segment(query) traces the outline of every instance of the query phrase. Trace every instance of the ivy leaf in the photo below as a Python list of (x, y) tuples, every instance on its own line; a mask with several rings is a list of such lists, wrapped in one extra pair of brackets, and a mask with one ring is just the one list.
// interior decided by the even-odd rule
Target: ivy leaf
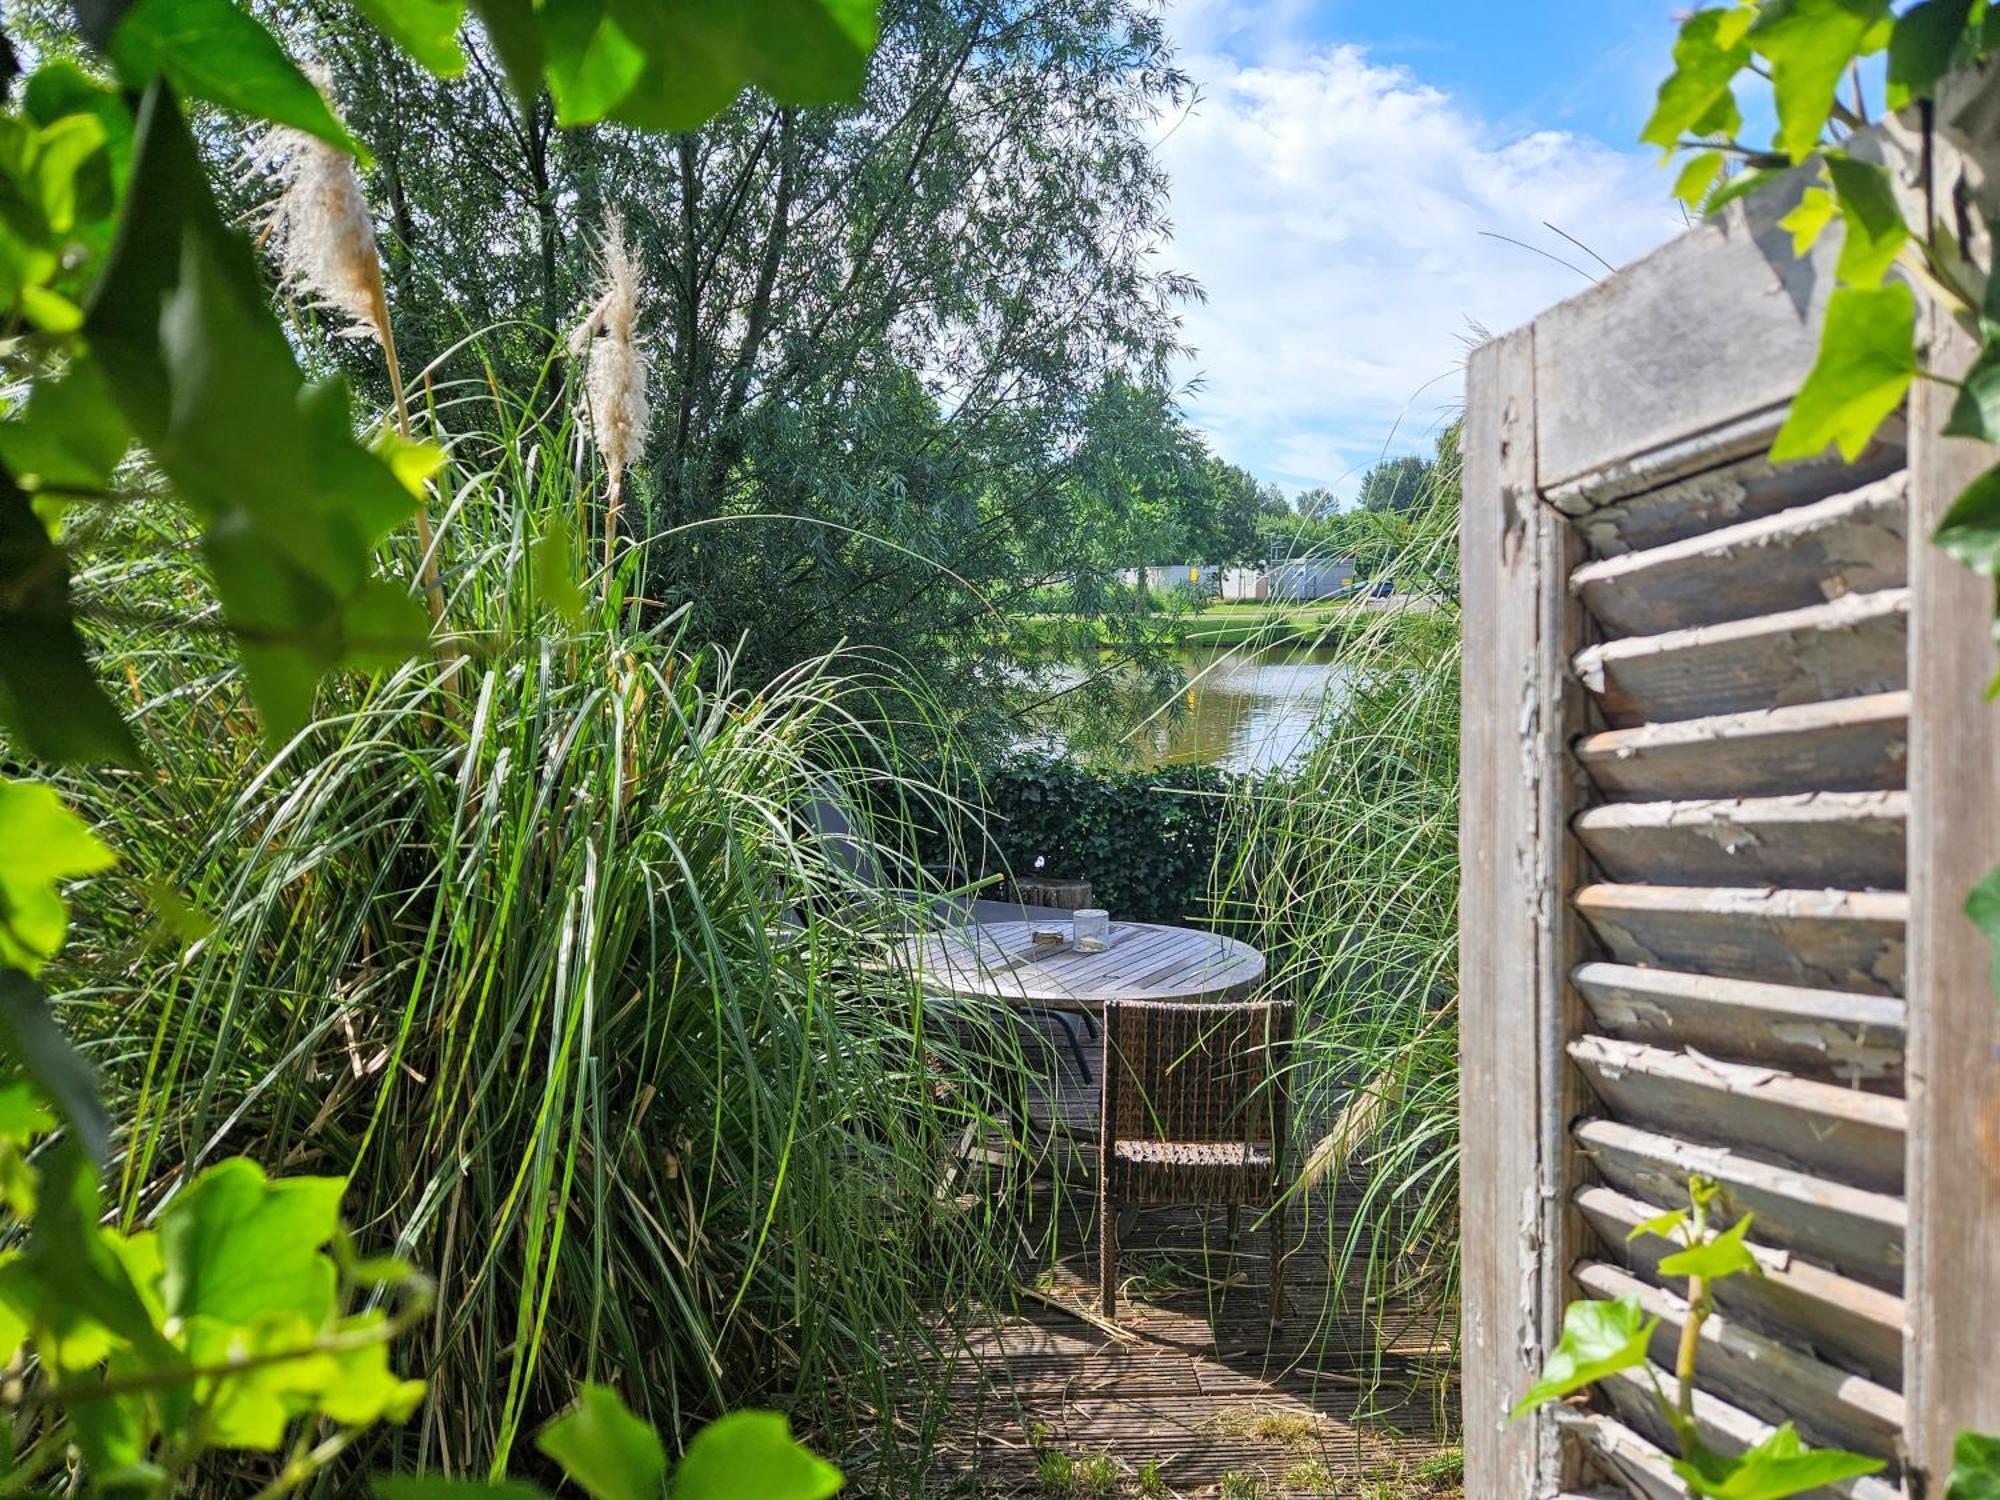
[(45, 1099), (54, 1106), (92, 1162), (104, 1160), (109, 1148), (109, 1118), (99, 1097), (95, 1070), (67, 1039), (55, 1021), (42, 988), (19, 969), (0, 969), (0, 1047), (17, 1062)]
[(1829, 152), (1825, 164), (1834, 186), (1846, 231), (1836, 269), (1837, 279), (1847, 286), (1876, 287), (1910, 235), (1886, 168)]
[(1724, 154), (1720, 151), (1704, 151), (1690, 156), (1677, 176), (1672, 192), (1674, 198), (1696, 208), (1702, 204), (1722, 174), (1725, 164)]
[(467, 65), (457, 34), (464, 17), (464, 0), (354, 0), (357, 7), (388, 37), (431, 73), (442, 78), (458, 77)]
[(1712, 1281), (1743, 1273), (1758, 1273), (1760, 1266), (1743, 1241), (1754, 1216), (1746, 1213), (1735, 1225), (1699, 1245), (1681, 1250), (1662, 1259), (1658, 1268), (1660, 1275), (1679, 1278), (1698, 1277)]
[(1772, 0), (1760, 8), (1747, 36), (1752, 48), (1770, 61), (1779, 127), (1774, 144), (1795, 162), (1802, 161), (1816, 149), (1835, 102), (1835, 92), (1851, 61), (1887, 45), (1889, 24), (1889, 0)]
[(316, 1329), (333, 1313), (336, 1269), (322, 1249), (338, 1231), (338, 1211), (345, 1179), (297, 1176), (268, 1181), (261, 1166), (245, 1158), (232, 1158), (204, 1170), (159, 1216), (158, 1234), (164, 1270), (163, 1293), (168, 1315), (179, 1318), (208, 1317), (225, 1324), (246, 1325), (264, 1317), (297, 1316)]
[[(580, 124), (607, 117), (648, 130), (683, 130), (699, 125), (734, 99), (747, 84), (760, 86), (781, 102), (800, 105), (842, 102), (858, 95), (877, 34), (876, 0), (769, 0), (762, 6), (663, 6), (652, 0), (604, 0), (605, 23), (618, 34), (595, 45), (607, 57), (634, 47), (645, 60), (624, 93), (596, 114), (567, 115), (564, 124)], [(551, 16), (543, 10), (543, 40), (553, 69), (557, 51), (548, 28)], [(603, 102), (600, 94), (588, 99), (591, 108)], [(583, 0), (585, 16), (593, 0)]]
[(539, 12), (546, 55), (546, 71), (559, 122), (566, 125), (598, 121), (614, 110), (630, 94), (648, 65), (646, 55), (612, 16), (605, 0), (546, 0)]
[(1736, 75), (1751, 59), (1751, 50), (1744, 37), (1756, 13), (1745, 7), (1698, 9), (1682, 23), (1673, 50), (1675, 69), (1659, 88), (1654, 112), (1642, 130), (1640, 140), (1672, 151), (1685, 135), (1733, 135), (1742, 122), (1730, 87)]
[(2000, 467), (1982, 473), (1958, 495), (1933, 534), (1933, 542), (1962, 564), (1986, 576), (2000, 576)]
[(102, 1206), (95, 1173), (85, 1159), (80, 1143), (64, 1140), (40, 1159), (44, 1173), (43, 1189), (23, 1265), (52, 1305), (65, 1310), (71, 1317), (90, 1320), (121, 1341), (152, 1368), (170, 1368), (185, 1363), (180, 1355), (162, 1336), (111, 1235), (100, 1228)]
[(1839, 207), (1832, 193), (1824, 187), (1813, 186), (1806, 189), (1799, 203), (1779, 221), (1779, 226), (1792, 234), (1794, 257), (1803, 257), (1814, 247), (1823, 231), (1839, 213)]
[(178, 92), (250, 117), (294, 127), (364, 159), (366, 154), (336, 118), (326, 100), (266, 28), (235, 0), (137, 0), (118, 24), (111, 41), (110, 53), (127, 85), (139, 90), (155, 77), (164, 77)]
[(1662, 1213), (1634, 1227), (1625, 1237), (1628, 1244), (1643, 1236), (1650, 1235), (1670, 1239), (1687, 1224), (1690, 1215), (1686, 1209), (1674, 1209)]
[(1954, 1447), (1954, 1464), (1946, 1492), (1948, 1500), (2000, 1500), (2000, 1437), (1962, 1430), (1956, 1436)]
[(1991, 946), (1991, 967), (1996, 992), (2000, 992), (2000, 866), (1986, 874), (1972, 889), (1966, 899), (1964, 910), (1979, 931), (1985, 935)]
[(550, 608), (567, 624), (573, 626), (580, 624), (584, 613), (584, 597), (577, 576), (576, 550), (566, 517), (557, 514), (548, 524), (542, 535), (532, 544), (530, 552), (530, 577), (535, 598)]
[(1959, 47), (1965, 40), (1974, 0), (1922, 0), (1897, 19), (1888, 47), (1888, 106), (1896, 111), (1914, 100), (1932, 97), (1938, 80), (1950, 70)]
[(630, 1412), (616, 1392), (601, 1384), (584, 1383), (577, 1407), (547, 1425), (536, 1438), (537, 1449), (560, 1464), (567, 1476), (595, 1500), (660, 1500), (666, 1472), (666, 1457), (660, 1440), (651, 1427)]
[(112, 397), (101, 370), (87, 355), (78, 355), (61, 378), (36, 382), (24, 412), (12, 421), (0, 422), (0, 461), (22, 487), (42, 494), (52, 490), (96, 494), (107, 490), (113, 473), (131, 445), (131, 434)]
[(1979, 354), (1964, 376), (1944, 432), (1948, 435), (1968, 437), (1993, 442), (2000, 439), (2000, 343), (1988, 342), (1982, 346)]
[(506, 71), (517, 97), (525, 103), (530, 103), (538, 97), (543, 86), (546, 57), (533, 0), (469, 0), (470, 9), (478, 17)]
[(1832, 443), (1849, 463), (1859, 455), (1883, 420), (1898, 408), (1915, 373), (1915, 302), (1909, 287), (1899, 283), (1877, 288), (1840, 287), (1830, 297), (1817, 357), (1770, 451), (1772, 461), (1816, 456)]
[(1646, 1317), (1635, 1294), (1612, 1301), (1576, 1301), (1566, 1309), (1561, 1340), (1545, 1363), (1541, 1377), (1510, 1414), (1510, 1420), (1619, 1371), (1645, 1362), (1649, 1341), (1660, 1320)]
[(841, 1472), (793, 1440), (786, 1417), (774, 1412), (738, 1411), (714, 1421), (695, 1436), (675, 1471), (671, 1500), (734, 1500), (737, 1496), (754, 1495), (763, 1500), (824, 1500), (839, 1491), (845, 1482)]
[(136, 767), (143, 761), (128, 725), (94, 678), (71, 612), (68, 555), (53, 542), (27, 496), (5, 471), (0, 469), (0, 718), (19, 748), (34, 758), (58, 765), (110, 763)]
[(81, 819), (64, 806), (54, 788), (44, 783), (0, 778), (0, 963), (34, 975), (60, 949), (67, 927), (67, 907), (58, 888), (61, 881), (104, 871), (117, 859)]
[(1772, 168), (1754, 168), (1741, 171), (1726, 179), (1710, 196), (1704, 206), (1704, 214), (1713, 216), (1730, 203), (1754, 191), (1783, 174), (1782, 169)]
[(1672, 1467), (1695, 1493), (1716, 1500), (1782, 1500), (1845, 1479), (1879, 1472), (1885, 1465), (1881, 1460), (1839, 1450), (1805, 1448), (1791, 1423), (1785, 1422), (1761, 1443), (1733, 1458), (1698, 1449), (1692, 1459), (1675, 1459)]
[(56, 1127), (56, 1119), (35, 1089), (27, 1082), (16, 1082), (0, 1087), (0, 1145), (23, 1146)]
[(138, 158), (119, 243), (90, 310), (86, 334), (127, 419), (204, 526), (203, 545), (229, 625), (238, 637), (249, 683), (273, 741), (288, 739), (308, 718), (319, 674), (346, 661), (366, 666), (415, 649), (427, 636), (427, 621), (417, 601), (371, 579), (374, 549), (415, 508), (412, 497), (389, 464), (356, 442), (343, 383), (333, 379), (308, 386), (267, 303), (250, 247), (220, 220), (198, 155), (170, 95), (156, 84), (141, 107)]

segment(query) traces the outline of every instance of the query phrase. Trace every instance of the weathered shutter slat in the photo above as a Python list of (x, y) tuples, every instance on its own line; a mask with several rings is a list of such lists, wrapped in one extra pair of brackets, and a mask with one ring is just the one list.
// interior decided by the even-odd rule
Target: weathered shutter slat
[(1594, 557), (1603, 559), (1672, 542), (1801, 505), (1887, 477), (1903, 466), (1902, 438), (1885, 436), (1848, 467), (1834, 457), (1775, 465), (1760, 457), (1715, 467), (1617, 499), (1604, 501), (1602, 480), (1578, 488), (1577, 525)]
[(1765, 795), (1817, 790), (1846, 791), (1902, 788), (1906, 782), (1909, 694), (1894, 692), (1598, 732), (1585, 737), (1576, 745), (1576, 756), (1606, 798), (1650, 799)]
[(1607, 723), (1615, 727), (1697, 718), (1900, 690), (1907, 680), (1907, 589), (1886, 589), (1774, 614), (1646, 636), (1624, 637), (1584, 649), (1575, 663), (1577, 676), (1597, 697)]
[(1901, 473), (1864, 488), (1652, 548), (1591, 562), (1576, 571), (1571, 584), (1608, 634), (1646, 635), (1818, 604), (1848, 594), (1869, 593), (1904, 585), (1907, 570), (1906, 479)]
[(1750, 879), (1777, 886), (1900, 889), (1906, 868), (1907, 798), (1902, 791), (1862, 792), (1802, 792), (1787, 795), (1615, 804), (1585, 810), (1575, 824), (1579, 836), (1601, 868), (1617, 881), (1637, 883), (1698, 880), (1728, 883)]
[(1599, 883), (1576, 892), (1575, 904), (1612, 957), (1625, 963), (1893, 996), (1902, 993), (1908, 901), (1902, 893), (1645, 885)]
[(1804, 1077), (1820, 1075), (1844, 1085), (1882, 1089), (1899, 1088), (1904, 1064), (1905, 1004), (1894, 998), (1593, 961), (1580, 967), (1572, 978), (1590, 1009), (1595, 1030), (1609, 1036), (1785, 1068)]
[(1736, 1211), (1755, 1213), (1758, 1233), (1767, 1243), (1811, 1257), (1834, 1271), (1891, 1290), (1900, 1289), (1907, 1213), (1903, 1199), (1813, 1174), (1748, 1153), (1605, 1119), (1590, 1119), (1576, 1126), (1576, 1140), (1607, 1182), (1625, 1192), (1660, 1207), (1685, 1201), (1687, 1181), (1696, 1173), (1721, 1184)]
[(1759, 1149), (1808, 1170), (1885, 1192), (1901, 1192), (1904, 1177), (1905, 1107), (1901, 1099), (1799, 1078), (1768, 1067), (1735, 1063), (1620, 1039), (1587, 1035), (1572, 1041), (1568, 1051), (1618, 1118), (1689, 1139)]

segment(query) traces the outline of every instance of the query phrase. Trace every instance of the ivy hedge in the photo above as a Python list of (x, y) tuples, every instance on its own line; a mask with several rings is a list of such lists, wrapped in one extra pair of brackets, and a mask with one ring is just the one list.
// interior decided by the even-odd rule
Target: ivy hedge
[(1208, 910), (1206, 891), (1217, 842), (1223, 835), (1227, 798), (1241, 776), (1201, 766), (1176, 766), (1144, 771), (1108, 771), (1025, 752), (1005, 758), (985, 771), (986, 835), (983, 873), (1088, 879), (1095, 902), (1117, 919), (1176, 923), (1201, 919)]

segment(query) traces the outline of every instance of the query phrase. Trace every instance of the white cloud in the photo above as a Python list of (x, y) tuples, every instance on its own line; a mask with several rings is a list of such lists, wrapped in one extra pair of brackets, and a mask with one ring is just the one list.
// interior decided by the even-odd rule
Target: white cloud
[[(1209, 300), (1186, 311), (1186, 335), (1197, 351), (1187, 372), (1203, 379), (1190, 411), (1224, 457), (1289, 486), (1329, 483), (1351, 495), (1356, 471), (1384, 452), (1420, 447), (1461, 397), (1460, 365), (1471, 323), (1502, 332), (1588, 285), (1582, 275), (1480, 231), (1526, 240), (1601, 274), (1601, 266), (1542, 226), (1548, 220), (1618, 265), (1669, 237), (1680, 223), (1667, 198), (1669, 179), (1649, 158), (1614, 151), (1594, 139), (1551, 130), (1505, 136), (1408, 70), (1379, 64), (1354, 47), (1301, 50), (1266, 32), (1254, 66), (1210, 50), (1184, 59), (1203, 96), (1191, 115), (1163, 131), (1161, 154), (1173, 180), (1175, 241), (1168, 258), (1203, 284)], [(1208, 44), (1237, 29), (1229, 0), (1203, 0), (1179, 20), (1184, 46)]]

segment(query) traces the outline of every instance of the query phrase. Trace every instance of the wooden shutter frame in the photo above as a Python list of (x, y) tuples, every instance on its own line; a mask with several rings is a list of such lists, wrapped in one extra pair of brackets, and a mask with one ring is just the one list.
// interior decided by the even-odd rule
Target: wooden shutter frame
[[(1608, 494), (1638, 490), (1766, 448), (1813, 357), (1838, 234), (1798, 261), (1778, 223), (1804, 186), (1797, 174), (1692, 230), (1597, 288), (1475, 351), (1469, 362), (1462, 522), (1463, 674), (1461, 937), (1462, 1357), (1467, 1493), (1474, 1500), (1556, 1496), (1579, 1481), (1556, 1411), (1504, 1422), (1558, 1337), (1585, 1231), (1570, 1201), (1577, 1174), (1569, 1126), (1590, 1093), (1563, 1050), (1580, 1025), (1569, 976), (1584, 946), (1568, 897), (1584, 864), (1569, 823), (1584, 802), (1571, 746), (1584, 710), (1569, 664), (1588, 624), (1567, 580), (1580, 551), (1574, 517)], [(1988, 630), (1994, 587), (1944, 556), (1928, 536), (1965, 481), (2000, 458), (2000, 451), (1940, 435), (1954, 392), (1920, 381), (1909, 408), (1910, 622), (1908, 1101), (1905, 1386), (1909, 1493), (1940, 1495), (1959, 1427), (2000, 1433), (2000, 1004), (1993, 995), (1990, 948), (1962, 911), (1967, 891), (2000, 860), (2000, 713), (1982, 698), (2000, 663)], [(1896, 167), (1910, 195), (1948, 191), (1963, 166), (1944, 151), (1936, 164), (1904, 125), (1858, 144)], [(1944, 314), (1924, 310), (1934, 369), (1963, 369), (1970, 344)], [(1959, 96), (1993, 95), (1993, 75), (1967, 83)], [(1948, 121), (1970, 109), (1948, 98), (1938, 116)]]

